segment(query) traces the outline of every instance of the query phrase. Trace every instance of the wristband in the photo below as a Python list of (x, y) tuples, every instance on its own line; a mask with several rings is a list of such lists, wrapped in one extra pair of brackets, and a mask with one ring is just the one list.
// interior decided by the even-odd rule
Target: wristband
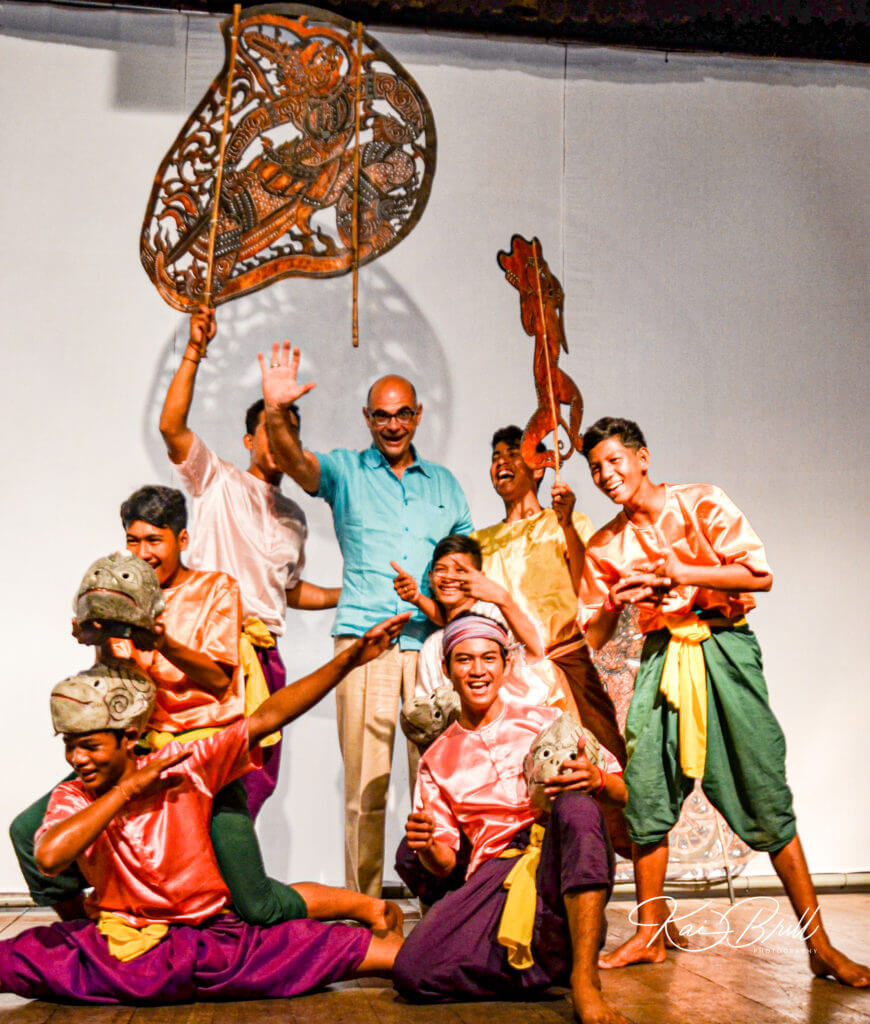
[(596, 766), (600, 776), (601, 780), (599, 787), (595, 795), (600, 796), (603, 792), (605, 788), (606, 780), (606, 776), (600, 766)]

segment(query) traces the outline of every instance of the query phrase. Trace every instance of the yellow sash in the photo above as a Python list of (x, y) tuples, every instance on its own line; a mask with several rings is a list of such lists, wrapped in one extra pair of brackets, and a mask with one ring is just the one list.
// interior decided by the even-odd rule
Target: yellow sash
[[(248, 717), (270, 696), (263, 671), (255, 650), (256, 647), (270, 649), (275, 646), (275, 640), (265, 625), (258, 618), (251, 616), (245, 621), (240, 638), (240, 660), (245, 680), (245, 716)], [(276, 731), (260, 741), (260, 747), (268, 747), (280, 741), (281, 733)]]
[(123, 962), (128, 962), (146, 953), (160, 942), (168, 932), (168, 925), (160, 923), (147, 925), (140, 928), (130, 924), (120, 916), (103, 911), (96, 922), (98, 930), (106, 937), (110, 955)]
[(670, 705), (679, 712), (679, 735), (681, 768), (686, 776), (699, 779), (703, 777), (706, 756), (707, 712), (706, 669), (701, 643), (711, 636), (709, 628), (693, 614), (678, 618), (669, 618), (666, 623), (671, 635), (667, 649), (661, 677), (660, 689)]
[(524, 851), (512, 847), (501, 852), (500, 858), (517, 857), (517, 861), (505, 879), (503, 884), (508, 893), (498, 927), (497, 941), (508, 950), (508, 962), (511, 967), (520, 970), (528, 969), (534, 965), (531, 949), (537, 901), (536, 876), (545, 829), (542, 825), (536, 824), (531, 826), (529, 844)]
[[(666, 652), (659, 689), (671, 706), (679, 712), (679, 735), (681, 768), (686, 777), (703, 779), (706, 758), (707, 736), (707, 700), (706, 667), (701, 644), (711, 636), (709, 625), (694, 614), (667, 618), (667, 624), (671, 637)], [(729, 623), (717, 619), (717, 624), (736, 626), (745, 624), (745, 618)]]
[(171, 742), (189, 743), (215, 734), (221, 730), (217, 727), (204, 727), (175, 733), (154, 730), (150, 730), (141, 737), (140, 743), (148, 747), (153, 751), (158, 751)]

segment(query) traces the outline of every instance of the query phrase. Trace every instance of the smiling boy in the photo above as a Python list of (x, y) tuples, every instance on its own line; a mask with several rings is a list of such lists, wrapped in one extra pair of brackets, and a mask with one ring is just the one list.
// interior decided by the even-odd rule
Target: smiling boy
[[(76, 862), (94, 890), (88, 902), (94, 920), (77, 920), (29, 930), (0, 944), (0, 989), (32, 998), (49, 997), (96, 1003), (167, 1003), (198, 1000), (286, 997), (347, 977), (388, 971), (402, 942), (402, 915), (396, 906), (369, 897), (312, 883), (293, 886), (304, 912), (299, 919), (264, 928), (244, 923), (229, 911), (230, 896), (208, 843), (212, 796), (259, 763), (258, 742), (314, 705), (351, 669), (367, 662), (394, 641), (408, 616), (399, 616), (378, 625), (322, 668), (273, 695), (248, 718), (186, 746), (174, 743), (160, 753), (137, 759), (138, 724), (113, 707), (112, 721), (120, 720), (120, 729), (92, 731), (81, 701), (66, 697), (66, 680), (51, 694), (54, 727), (64, 730), (65, 757), (77, 776), (55, 788), (35, 844), (39, 870), (53, 876)], [(104, 689), (100, 664), (88, 672), (89, 681)], [(336, 919), (353, 918), (369, 927), (323, 924)]]
[[(110, 640), (108, 653), (115, 658), (132, 659), (157, 686), (156, 702), (142, 743), (155, 750), (173, 740), (189, 742), (212, 734), (240, 720), (245, 712), (242, 675), (239, 667), (240, 599), (238, 583), (225, 573), (191, 570), (181, 561), (188, 544), (186, 502), (180, 490), (151, 484), (134, 492), (120, 507), (128, 550), (153, 566), (166, 606), (157, 623), (158, 639), (154, 650), (140, 650), (127, 640)], [(301, 916), (304, 908), (292, 888), (266, 875), (241, 778), (217, 793), (211, 833), (215, 854), (239, 916), (252, 924), (267, 925)], [(32, 838), (47, 808), (48, 794), (15, 818), (10, 830), (16, 855), (34, 901), (39, 905), (53, 905), (62, 916), (82, 916), (79, 896), (83, 882), (75, 867), (46, 879), (35, 863)]]
[(220, 728), (240, 718), (244, 711), (243, 682), (239, 668), (239, 636), (241, 628), (241, 604), (238, 583), (226, 573), (191, 570), (182, 563), (182, 555), (189, 543), (185, 499), (179, 490), (151, 484), (136, 491), (122, 504), (120, 512), (128, 550), (153, 566), (167, 604), (159, 622), (160, 632), (155, 651), (140, 651), (128, 641), (112, 641), (113, 656), (133, 659), (157, 684), (157, 699), (147, 738), (153, 746), (193, 730)]
[[(428, 612), (433, 601), (444, 621), (449, 622), (464, 613), (473, 612), (493, 618), (509, 630), (509, 647), (514, 648), (518, 642), (532, 659), (539, 660), (544, 651), (539, 628), (514, 600), (506, 589), (488, 578), (481, 570), (481, 550), (473, 536), (454, 534), (441, 539), (435, 547), (429, 577), (432, 600), (422, 595), (414, 578), (400, 570), (394, 582), (397, 592), (406, 601)], [(551, 695), (545, 682), (528, 668), (522, 655), (517, 651), (509, 659), (509, 669), (505, 674), (505, 689), (522, 702), (532, 704), (552, 704), (566, 710), (573, 707), (561, 693)], [(438, 629), (424, 641), (417, 663), (416, 697), (426, 696), (450, 682), (444, 672), (442, 645), (443, 630)], [(398, 563), (393, 563), (394, 569), (400, 569)]]
[[(506, 704), (500, 694), (505, 664), (506, 631), (496, 622), (473, 614), (457, 617), (445, 627), (442, 640), (445, 668), (460, 698), (460, 716), (422, 756), (414, 801), (397, 865), (413, 889), (441, 896), (408, 938), (394, 965), (393, 979), (398, 992), (410, 1000), (451, 1001), (486, 998), (532, 998), (554, 984), (571, 983), (575, 1014), (581, 1020), (625, 1024), (625, 1019), (602, 999), (595, 960), (604, 936), (604, 908), (613, 881), (613, 858), (598, 798), (619, 804), (626, 798), (618, 763), (611, 757), (608, 773), (593, 766), (583, 753), (565, 761), (546, 787), (554, 807), (542, 831), (543, 815), (532, 806), (523, 772), (523, 761), (538, 733), (559, 716), (554, 709)], [(519, 896), (520, 882), (509, 897), (504, 884), (519, 855), (525, 858), (519, 873), (535, 878), (527, 901)], [(455, 873), (463, 840), (472, 847), (466, 882), (445, 894), (437, 893), (439, 879), (445, 889), (456, 884)]]
[(576, 624), (577, 599), (585, 555), (585, 542), (594, 532), (589, 518), (575, 509), (575, 494), (562, 480), (552, 483), (552, 508), (543, 509), (537, 497), (544, 470), (531, 470), (521, 456), (522, 430), (513, 424), (495, 431), (491, 443), (490, 479), (504, 506), (504, 520), (474, 532), (482, 551), (482, 570), (489, 578), (507, 589), (515, 601), (542, 627), (546, 659), (541, 670), (550, 662), (561, 672), (552, 674), (565, 678), (583, 724), (624, 764), (625, 747), (617, 722), (615, 709), (591, 662), (584, 637)]
[(649, 478), (650, 454), (640, 428), (630, 420), (603, 418), (584, 433), (584, 449), (594, 484), (623, 510), (589, 540), (580, 597), (580, 615), (590, 646), (599, 647), (613, 634), (623, 605), (636, 604), (645, 641), (626, 726), (629, 760), (624, 773), (629, 797), (625, 814), (634, 848), (639, 925), (635, 936), (600, 961), (603, 968), (665, 960), (663, 887), (668, 857), (667, 836), (697, 778), (732, 830), (754, 849), (766, 851), (805, 930), (812, 972), (861, 988), (870, 984), (870, 969), (847, 958), (830, 943), (820, 917), (817, 898), (796, 831), (791, 792), (785, 778), (785, 738), (769, 706), (758, 644), (744, 617), (755, 605), (754, 593), (771, 589), (772, 575), (761, 541), (737, 506), (716, 486), (654, 484)]

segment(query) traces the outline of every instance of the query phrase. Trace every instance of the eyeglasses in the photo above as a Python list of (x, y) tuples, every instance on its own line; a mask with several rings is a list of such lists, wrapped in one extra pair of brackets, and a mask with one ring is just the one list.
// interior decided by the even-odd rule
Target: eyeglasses
[(387, 425), (390, 421), (394, 419), (398, 420), (401, 425), (408, 426), (417, 414), (417, 409), (405, 406), (393, 413), (388, 412), (384, 410), (375, 410), (369, 412), (369, 420), (377, 427), (382, 427)]

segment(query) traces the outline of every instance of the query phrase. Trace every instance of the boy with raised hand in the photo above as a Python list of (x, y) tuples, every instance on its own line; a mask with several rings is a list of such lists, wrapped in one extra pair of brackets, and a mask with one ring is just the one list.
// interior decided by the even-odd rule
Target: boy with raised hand
[(504, 504), (504, 520), (473, 532), (481, 547), (483, 572), (492, 580), (507, 589), (514, 599), (542, 628), (546, 655), (539, 672), (550, 662), (566, 680), (583, 723), (624, 765), (626, 754), (614, 706), (589, 658), (586, 642), (576, 622), (577, 596), (583, 570), (585, 541), (593, 532), (590, 520), (575, 509), (575, 494), (562, 480), (552, 485), (552, 508), (542, 508), (537, 495), (544, 470), (531, 470), (522, 459), (521, 446), (523, 431), (513, 424), (497, 430), (492, 437), (490, 475), (492, 484)]
[[(479, 544), (469, 535), (451, 534), (439, 541), (434, 550), (429, 575), (430, 598), (421, 593), (416, 580), (396, 563), (390, 563), (397, 573), (393, 585), (401, 598), (419, 608), (438, 624), (450, 622), (462, 613), (473, 612), (495, 619), (509, 630), (509, 648), (521, 643), (532, 660), (540, 659), (544, 652), (539, 627), (517, 604), (505, 588), (490, 580), (481, 570), (482, 559)], [(417, 663), (416, 697), (428, 695), (450, 682), (443, 669), (442, 632), (440, 628), (425, 639)], [(534, 704), (555, 704), (565, 710), (574, 708), (561, 692), (550, 695), (545, 681), (530, 673), (522, 658), (512, 667), (522, 672), (508, 672), (505, 677), (508, 688), (517, 699)]]
[[(166, 395), (158, 424), (170, 459), (186, 491), (194, 498), (192, 537), (187, 557), (192, 569), (225, 571), (237, 581), (241, 592), (243, 633), (242, 648), (248, 705), (252, 705), (285, 684), (287, 676), (277, 643), (285, 630), (285, 617), (288, 606), (297, 609), (318, 609), (335, 607), (341, 588), (323, 588), (302, 579), (307, 533), (306, 516), (297, 503), (281, 492), (282, 474), (275, 461), (266, 432), (263, 399), (254, 402), (246, 412), (243, 444), (251, 456), (245, 470), (217, 456), (188, 425), (199, 363), (216, 331), (215, 310), (204, 305), (191, 315), (189, 341)], [(280, 735), (263, 748), (263, 769), (243, 778), (253, 819), (277, 784), (281, 755)], [(295, 405), (288, 409), (288, 424), (298, 434), (301, 414)]]
[[(54, 726), (63, 728), (66, 758), (77, 777), (56, 787), (35, 844), (38, 869), (51, 876), (76, 863), (94, 889), (88, 908), (98, 921), (76, 920), (30, 930), (0, 944), (0, 989), (30, 998), (49, 997), (99, 1003), (133, 1002), (162, 1003), (197, 1000), (287, 997), (348, 977), (388, 972), (402, 943), (402, 914), (395, 905), (356, 893), (307, 882), (293, 886), (305, 909), (304, 918), (264, 927), (246, 924), (229, 911), (230, 895), (220, 875), (208, 838), (212, 795), (259, 763), (258, 742), (311, 708), (350, 671), (377, 656), (395, 640), (410, 615), (402, 615), (378, 624), (319, 670), (270, 696), (250, 717), (188, 745), (173, 743), (161, 752), (137, 759), (134, 750), (139, 735), (135, 720), (121, 721), (121, 729), (91, 729), (92, 714), (80, 700), (79, 680), (60, 683), (51, 696)], [(325, 925), (322, 921), (351, 918), (369, 926)], [(88, 673), (98, 683), (99, 665)]]
[[(549, 819), (532, 805), (522, 763), (538, 733), (558, 717), (556, 709), (507, 704), (499, 694), (505, 666), (506, 631), (494, 620), (471, 614), (457, 617), (445, 627), (442, 640), (445, 668), (460, 698), (460, 717), (423, 753), (413, 805), (397, 860), (401, 875), (416, 892), (441, 896), (408, 938), (394, 965), (393, 981), (400, 994), (413, 1001), (457, 1001), (486, 998), (533, 998), (554, 984), (571, 984), (576, 1017), (586, 1023), (625, 1024), (625, 1018), (604, 1001), (595, 964), (605, 931), (604, 908), (613, 882), (613, 859), (599, 801), (625, 802), (619, 764), (611, 757), (607, 773), (592, 765), (583, 752), (564, 761), (545, 789), (553, 802)], [(455, 889), (457, 859), (463, 840), (471, 847), (467, 879)], [(504, 885), (511, 872), (510, 893)]]
[(858, 987), (870, 985), (870, 969), (852, 961), (831, 945), (821, 920), (817, 898), (796, 831), (791, 793), (785, 779), (785, 738), (769, 706), (758, 644), (744, 617), (755, 605), (754, 593), (771, 589), (772, 575), (762, 543), (739, 508), (716, 486), (654, 484), (649, 478), (650, 454), (639, 426), (628, 419), (603, 418), (584, 433), (584, 450), (595, 485), (623, 510), (588, 541), (580, 599), (580, 619), (591, 647), (598, 648), (613, 635), (622, 606), (635, 603), (646, 639), (626, 725), (629, 760), (624, 773), (629, 797), (625, 814), (634, 848), (639, 924), (635, 936), (599, 962), (604, 967), (665, 960), (663, 887), (668, 857), (667, 835), (696, 779), (733, 830), (753, 849), (767, 851), (803, 928), (812, 972)]

